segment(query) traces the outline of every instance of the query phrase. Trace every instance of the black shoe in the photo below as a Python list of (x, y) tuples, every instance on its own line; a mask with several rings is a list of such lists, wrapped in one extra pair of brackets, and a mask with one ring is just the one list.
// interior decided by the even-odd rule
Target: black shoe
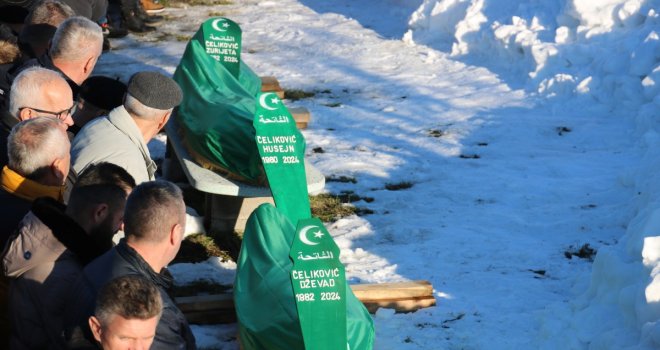
[(128, 31), (126, 28), (122, 28), (114, 27), (106, 23), (102, 25), (102, 26), (104, 37), (111, 38), (120, 38), (124, 37), (128, 35)]
[(152, 26), (157, 26), (163, 23), (164, 19), (164, 17), (163, 16), (155, 15), (149, 15), (144, 9), (141, 4), (138, 4), (136, 12), (136, 15), (146, 24)]
[(152, 26), (157, 26), (162, 24), (164, 20), (164, 18), (163, 16), (153, 15), (154, 16), (150, 15), (142, 19), (145, 23), (146, 24)]
[(130, 31), (136, 33), (145, 33), (152, 32), (156, 30), (156, 28), (151, 26), (146, 25), (143, 21), (138, 18), (138, 17), (134, 15), (126, 18), (125, 21), (126, 28)]

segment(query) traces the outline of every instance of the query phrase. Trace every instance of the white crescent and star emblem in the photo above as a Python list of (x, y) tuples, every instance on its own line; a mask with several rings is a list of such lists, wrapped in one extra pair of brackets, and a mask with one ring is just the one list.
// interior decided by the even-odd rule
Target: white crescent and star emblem
[(307, 235), (309, 231), (313, 230), (314, 228), (318, 229), (317, 231), (313, 233), (314, 238), (318, 239), (323, 238), (324, 234), (318, 226), (314, 225), (310, 225), (304, 227), (300, 230), (299, 237), (302, 243), (312, 246), (313, 245), (317, 245), (320, 243), (316, 242), (310, 241)]
[[(265, 93), (260, 96), (259, 100), (260, 106), (264, 108), (265, 109), (272, 111), (277, 109), (277, 107), (272, 106), (279, 104), (278, 98), (274, 98), (275, 94), (273, 93)], [(269, 102), (267, 99), (270, 98)]]
[[(212, 28), (216, 30), (216, 31), (225, 32), (227, 27), (229, 27), (229, 23), (225, 23), (226, 19), (222, 18), (218, 18), (220, 19), (215, 19), (211, 24)], [(225, 22), (221, 25), (225, 28), (220, 28), (218, 25), (219, 22)]]

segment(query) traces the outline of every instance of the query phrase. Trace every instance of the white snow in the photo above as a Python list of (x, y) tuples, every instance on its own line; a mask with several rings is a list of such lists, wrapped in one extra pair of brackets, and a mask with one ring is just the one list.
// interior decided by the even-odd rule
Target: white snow
[[(313, 114), (306, 136), (308, 159), (327, 176), (355, 178), (356, 183), (327, 182), (327, 192), (349, 191), (375, 200), (354, 203), (374, 211), (373, 215), (347, 217), (327, 226), (340, 247), (351, 284), (426, 279), (434, 285), (438, 306), (405, 315), (382, 309), (374, 316), (378, 349), (657, 349), (660, 345), (660, 159), (655, 151), (660, 148), (660, 1), (656, 0), (417, 0), (290, 0), (270, 1), (246, 0), (227, 6), (171, 8), (165, 13), (172, 18), (155, 34), (112, 41), (117, 49), (101, 58), (97, 72), (126, 78), (135, 71), (153, 68), (172, 74), (186, 45), (175, 37), (190, 36), (208, 16), (221, 11), (243, 28), (243, 59), (258, 75), (275, 75), (283, 87), (318, 92), (314, 98), (285, 102), (291, 106), (306, 106)], [(201, 279), (232, 281), (233, 268), (213, 260), (202, 263), (171, 266), (179, 284)], [(201, 347), (237, 350), (235, 325), (193, 327)], [(594, 261), (567, 256), (587, 243), (598, 251)], [(410, 189), (388, 191), (386, 184), (413, 183)], [(163, 156), (157, 145), (150, 145), (153, 156)]]

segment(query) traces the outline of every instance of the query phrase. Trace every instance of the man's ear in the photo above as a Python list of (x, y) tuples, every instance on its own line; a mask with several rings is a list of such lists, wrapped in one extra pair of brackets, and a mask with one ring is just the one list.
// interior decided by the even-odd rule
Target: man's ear
[(108, 204), (104, 203), (100, 203), (95, 206), (93, 213), (93, 218), (95, 223), (99, 223), (103, 221), (107, 216), (109, 212), (109, 209)]
[(51, 165), (50, 168), (52, 174), (56, 179), (61, 180), (62, 184), (64, 184), (64, 180), (65, 180), (68, 174), (64, 174), (61, 169), (64, 169), (64, 164), (62, 164), (68, 160), (64, 158), (56, 158)]
[(30, 119), (34, 116), (33, 110), (30, 108), (23, 108), (19, 110), (17, 117), (19, 120), (20, 121), (24, 121)]
[(179, 244), (182, 238), (182, 234), (179, 232), (183, 230), (182, 226), (178, 223), (173, 225), (171, 229), (169, 238), (169, 242), (171, 245), (175, 245)]
[(90, 316), (88, 320), (89, 325), (93, 335), (96, 340), (100, 343), (101, 341), (101, 335), (102, 331), (100, 321), (94, 316)]
[(158, 130), (161, 130), (165, 125), (169, 119), (171, 115), (171, 112), (168, 112), (164, 114), (159, 122), (158, 126)]
[(95, 65), (96, 61), (96, 57), (92, 55), (88, 57), (83, 67), (83, 72), (86, 76), (90, 75)]

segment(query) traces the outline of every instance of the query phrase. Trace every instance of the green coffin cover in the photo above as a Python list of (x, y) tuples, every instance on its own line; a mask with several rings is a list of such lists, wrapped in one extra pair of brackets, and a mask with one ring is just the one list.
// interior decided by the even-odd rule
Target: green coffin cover
[(255, 132), (252, 124), (256, 107), (256, 99), (261, 89), (261, 80), (248, 66), (241, 62), (238, 80), (220, 63), (205, 52), (203, 28), (201, 27), (187, 45), (186, 49), (173, 77), (183, 91), (183, 99), (176, 114), (177, 121), (182, 130), (184, 141), (190, 149), (213, 164), (213, 168), (217, 167), (224, 170), (242, 180), (262, 184), (265, 178), (255, 139)]
[[(293, 265), (289, 257), (289, 252), (296, 230), (289, 220), (271, 204), (263, 204), (252, 213), (247, 222), (238, 263), (234, 291), (234, 299), (239, 325), (239, 337), (244, 350), (288, 350), (305, 349), (297, 312), (290, 275)], [(374, 334), (373, 322), (366, 308), (354, 295), (351, 289), (347, 284), (347, 335), (351, 350), (367, 350), (373, 348)]]

